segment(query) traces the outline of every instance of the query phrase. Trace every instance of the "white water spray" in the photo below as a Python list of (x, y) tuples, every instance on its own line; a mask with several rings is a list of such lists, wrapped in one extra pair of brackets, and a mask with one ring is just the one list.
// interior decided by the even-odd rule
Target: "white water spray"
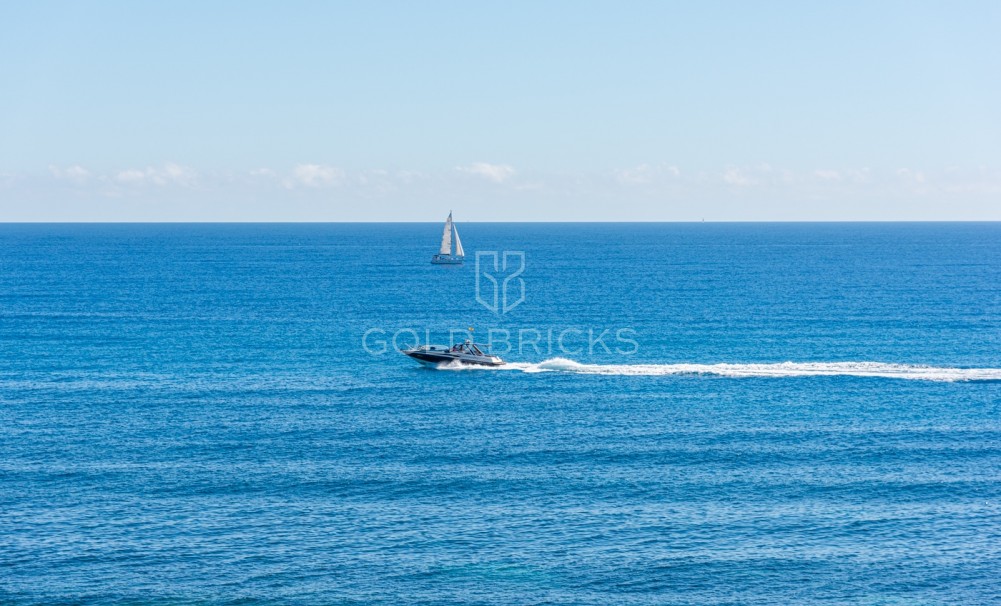
[(635, 376), (709, 376), (734, 378), (773, 377), (849, 376), (949, 382), (966, 381), (1001, 381), (1001, 368), (972, 368), (940, 367), (872, 362), (794, 362), (733, 364), (729, 363), (711, 364), (586, 364), (563, 358), (553, 358), (537, 363), (511, 363), (498, 367), (475, 366), (454, 364), (438, 367), (443, 370), (456, 371), (476, 370), (507, 371), (518, 371), (526, 373), (540, 373), (549, 372), (596, 375)]

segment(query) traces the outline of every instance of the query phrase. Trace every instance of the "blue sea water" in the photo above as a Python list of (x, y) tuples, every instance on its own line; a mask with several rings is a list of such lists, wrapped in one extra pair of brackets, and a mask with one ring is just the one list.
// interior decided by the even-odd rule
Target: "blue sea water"
[[(458, 224), (469, 260), (461, 267), (431, 266), (441, 224), (0, 225), (0, 603), (584, 604), (1001, 604), (1001, 224), (947, 224)], [(461, 338), (469, 326), (513, 364), (502, 370), (425, 369), (392, 349), (392, 343)], [(489, 251), (513, 251), (509, 266), (494, 268)]]

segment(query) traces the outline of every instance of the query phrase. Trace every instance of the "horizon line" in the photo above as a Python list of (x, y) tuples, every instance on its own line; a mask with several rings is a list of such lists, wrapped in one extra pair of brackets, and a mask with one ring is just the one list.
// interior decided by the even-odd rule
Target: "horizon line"
[[(462, 224), (663, 224), (699, 224), (703, 223), (724, 224), (791, 224), (890, 223), (1001, 223), (1001, 219), (831, 219), (809, 220), (790, 219), (763, 220), (700, 220), (628, 221), (582, 220), (571, 221), (549, 220), (525, 221), (453, 221)], [(439, 224), (441, 220), (425, 221), (383, 221), (379, 220), (363, 221), (305, 221), (283, 220), (159, 220), (153, 221), (131, 220), (102, 220), (34, 221), (26, 220), (5, 221), (0, 219), (0, 225), (148, 225), (194, 225), (201, 224), (212, 225), (231, 224), (262, 225), (285, 224), (293, 225), (372, 224)]]

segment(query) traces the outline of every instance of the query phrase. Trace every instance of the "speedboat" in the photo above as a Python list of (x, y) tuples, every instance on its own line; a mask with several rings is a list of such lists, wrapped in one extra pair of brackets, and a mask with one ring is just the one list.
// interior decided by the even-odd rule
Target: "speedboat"
[(499, 357), (484, 352), (485, 347), (466, 340), (465, 342), (451, 347), (436, 345), (424, 345), (401, 352), (425, 365), (435, 367), (446, 364), (457, 363), (467, 365), (490, 366), (501, 366), (506, 363)]

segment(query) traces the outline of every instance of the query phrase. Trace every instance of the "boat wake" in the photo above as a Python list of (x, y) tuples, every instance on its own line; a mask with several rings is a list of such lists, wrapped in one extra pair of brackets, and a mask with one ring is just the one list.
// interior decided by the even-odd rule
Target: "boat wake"
[(841, 376), (868, 377), (947, 382), (970, 381), (1001, 381), (1001, 368), (972, 368), (940, 367), (872, 362), (803, 362), (728, 364), (584, 364), (564, 358), (553, 358), (537, 363), (510, 363), (497, 367), (474, 366), (455, 364), (440, 366), (439, 369), (453, 371), (481, 370), (500, 371), (518, 371), (526, 373), (543, 373), (548, 372), (595, 375), (632, 376), (705, 376), (735, 378)]

